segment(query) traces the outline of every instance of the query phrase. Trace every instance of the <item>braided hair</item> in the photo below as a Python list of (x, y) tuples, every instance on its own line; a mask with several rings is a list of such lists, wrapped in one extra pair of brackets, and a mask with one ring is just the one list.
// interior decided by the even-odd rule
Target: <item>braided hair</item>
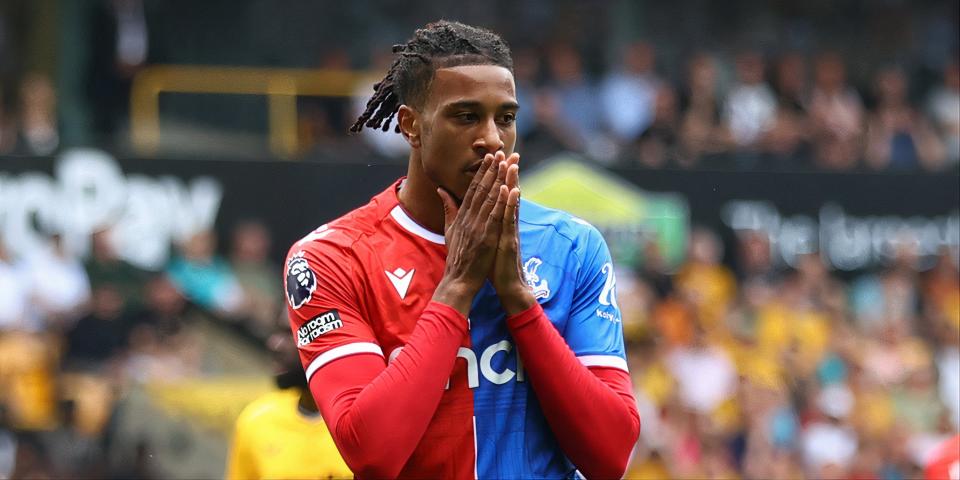
[[(513, 71), (513, 63), (508, 45), (500, 36), (488, 30), (452, 21), (441, 20), (431, 23), (416, 31), (412, 38), (404, 44), (394, 45), (393, 52), (397, 55), (385, 77), (374, 85), (374, 93), (367, 103), (364, 111), (350, 129), (352, 133), (360, 132), (364, 127), (377, 128), (387, 131), (400, 106), (404, 104), (416, 107), (422, 106), (436, 69), (467, 65), (497, 65)], [(399, 123), (394, 130), (399, 133)]]

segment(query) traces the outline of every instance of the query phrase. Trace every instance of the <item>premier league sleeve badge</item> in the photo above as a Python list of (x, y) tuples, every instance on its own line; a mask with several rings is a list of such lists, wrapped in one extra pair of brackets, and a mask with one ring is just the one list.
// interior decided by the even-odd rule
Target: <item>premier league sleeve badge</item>
[(302, 250), (293, 255), (288, 259), (285, 284), (288, 303), (295, 310), (303, 306), (311, 297), (316, 288), (316, 278), (314, 273), (310, 268)]

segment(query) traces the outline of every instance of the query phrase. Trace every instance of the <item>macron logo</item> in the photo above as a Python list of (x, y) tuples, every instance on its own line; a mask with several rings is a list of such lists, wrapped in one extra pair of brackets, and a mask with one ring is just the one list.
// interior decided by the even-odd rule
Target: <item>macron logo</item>
[(404, 299), (413, 276), (415, 269), (411, 269), (410, 271), (405, 271), (401, 268), (398, 268), (392, 272), (386, 270), (385, 273), (397, 291), (401, 299)]

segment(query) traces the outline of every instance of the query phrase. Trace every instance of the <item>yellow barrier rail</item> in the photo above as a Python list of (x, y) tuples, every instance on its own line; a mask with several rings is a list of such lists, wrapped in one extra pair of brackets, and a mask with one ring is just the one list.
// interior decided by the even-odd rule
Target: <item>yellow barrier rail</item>
[(375, 72), (313, 69), (288, 69), (167, 65), (154, 65), (146, 68), (137, 74), (132, 84), (130, 112), (132, 143), (138, 153), (144, 155), (156, 155), (160, 141), (159, 97), (161, 93), (188, 93), (264, 95), (268, 97), (269, 133), (269, 143), (272, 152), (281, 158), (293, 158), (299, 151), (297, 96), (315, 96), (348, 97), (353, 96), (362, 82), (371, 83), (376, 76)]

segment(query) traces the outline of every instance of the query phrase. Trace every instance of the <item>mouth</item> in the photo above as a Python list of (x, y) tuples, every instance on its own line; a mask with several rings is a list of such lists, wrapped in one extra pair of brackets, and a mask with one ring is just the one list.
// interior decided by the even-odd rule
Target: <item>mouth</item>
[(470, 175), (474, 175), (478, 172), (482, 165), (482, 159), (478, 160), (474, 163), (467, 167), (462, 170), (466, 173)]

